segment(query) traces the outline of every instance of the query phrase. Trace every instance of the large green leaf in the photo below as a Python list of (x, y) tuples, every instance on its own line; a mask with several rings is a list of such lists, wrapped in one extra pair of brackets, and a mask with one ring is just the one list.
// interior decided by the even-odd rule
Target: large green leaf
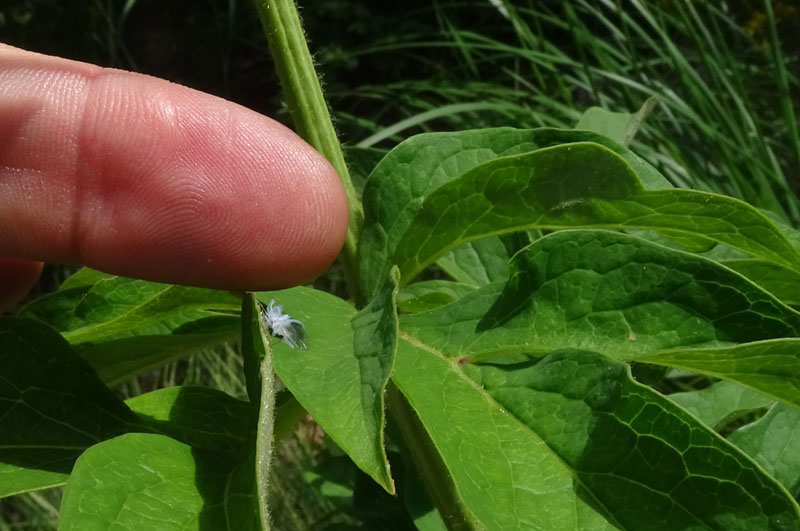
[(86, 448), (130, 430), (143, 428), (141, 421), (101, 382), (88, 364), (73, 352), (68, 343), (53, 329), (34, 320), (5, 317), (0, 319), (0, 407), (0, 496), (47, 487), (61, 483), (70, 471), (75, 460)]
[(154, 432), (163, 434), (196, 448), (220, 452), (239, 453), (247, 450), (249, 444), (252, 418), (249, 404), (218, 390), (206, 387), (194, 386), (175, 386), (157, 390), (128, 399), (125, 404)]
[(707, 425), (718, 430), (727, 424), (754, 412), (771, 407), (776, 402), (762, 393), (755, 392), (732, 382), (720, 381), (700, 390), (696, 390), (671, 394), (669, 398), (694, 415)]
[(661, 230), (702, 236), (790, 268), (800, 270), (800, 253), (767, 217), (742, 201), (719, 195), (689, 190), (647, 190), (634, 170), (622, 157), (605, 147), (594, 142), (568, 144), (495, 159), (480, 165), (443, 185), (425, 199), (393, 253), (385, 258), (387, 264), (397, 264), (401, 273), (401, 283), (405, 283), (442, 254), (466, 241), (489, 235), (528, 228), (604, 227)]
[(788, 304), (795, 305), (800, 305), (800, 272), (768, 261), (752, 259), (739, 259), (735, 260), (725, 260), (721, 263), (745, 276)]
[(198, 450), (165, 436), (154, 434), (127, 434), (94, 446), (85, 452), (77, 462), (67, 484), (61, 506), (60, 530), (65, 531), (105, 531), (110, 529), (185, 530), (227, 530), (232, 531), (261, 529), (257, 513), (252, 467), (242, 466), (238, 459), (229, 455)]
[[(136, 335), (163, 334), (191, 320), (195, 320), (222, 312), (237, 313), (241, 304), (240, 298), (223, 291), (156, 283), (122, 277), (105, 277), (93, 285), (59, 291), (36, 300), (20, 310), (20, 316), (41, 318), (57, 328), (73, 345), (98, 342)], [(62, 299), (70, 300), (69, 306), (63, 303)], [(77, 297), (73, 296), (74, 291), (81, 294)]]
[(193, 351), (235, 339), (239, 329), (238, 313), (241, 302), (239, 298), (227, 292), (162, 284), (100, 274), (96, 275), (84, 269), (75, 274), (82, 279), (71, 282), (75, 287), (61, 290), (36, 300), (20, 310), (20, 315), (45, 321), (56, 328), (98, 372), (104, 381), (115, 382)]
[(659, 100), (654, 96), (646, 101), (637, 113), (612, 112), (600, 107), (591, 107), (583, 113), (574, 128), (587, 130), (604, 135), (625, 146), (629, 145), (644, 120)]
[(436, 263), (456, 281), (476, 287), (480, 287), (493, 282), (507, 280), (509, 273), (508, 262), (513, 255), (533, 241), (526, 231), (498, 236), (479, 239), (465, 243), (440, 258)]
[(781, 339), (800, 335), (800, 314), (740, 275), (708, 259), (655, 244), (621, 233), (582, 230), (558, 232), (544, 237), (514, 257), (510, 281), (488, 285), (451, 304), (420, 314), (402, 316), (401, 327), (446, 355), (474, 360), (510, 353), (542, 353), (565, 347), (590, 349), (620, 359), (680, 367), (733, 380), (800, 407), (800, 339)]
[(512, 274), (508, 282), (491, 284), (452, 303), (424, 314), (401, 316), (402, 327), (449, 356), (469, 356), (473, 358), (515, 352), (545, 352), (564, 347), (584, 348), (632, 359), (648, 351), (698, 345), (726, 345), (732, 342), (752, 341), (797, 335), (800, 330), (800, 314), (743, 277), (708, 259), (654, 244), (633, 236), (605, 231), (577, 230), (556, 232), (539, 240), (515, 256), (510, 265)]
[(240, 329), (238, 316), (221, 315), (201, 318), (191, 318), (186, 322), (172, 329), (164, 330), (163, 334), (156, 331), (142, 335), (110, 340), (97, 344), (85, 345), (77, 345), (76, 351), (95, 369), (102, 380), (109, 384), (118, 383), (147, 370), (161, 366), (178, 358), (183, 357), (202, 349), (219, 345), (235, 340)]
[(639, 361), (675, 367), (685, 368), (735, 381), (760, 392), (800, 408), (800, 338), (787, 338), (748, 343), (722, 348), (682, 348), (630, 356)]
[[(596, 142), (617, 153), (628, 162), (648, 189), (664, 189), (672, 187), (658, 172), (628, 149), (603, 136), (587, 131), (548, 129), (521, 130), (509, 128), (497, 128), (447, 133), (437, 133), (417, 135), (398, 145), (385, 156), (371, 174), (364, 190), (365, 221), (359, 244), (359, 269), (362, 288), (368, 296), (373, 295), (386, 278), (398, 243), (408, 230), (427, 197), (444, 184), (463, 175), (481, 164), (499, 157), (517, 156), (543, 147), (578, 142)], [(467, 214), (472, 217), (482, 212), (476, 210)], [(457, 245), (442, 249), (440, 255)]]
[(472, 285), (442, 280), (429, 280), (406, 285), (398, 294), (397, 301), (398, 309), (404, 312), (412, 313), (431, 310), (438, 307), (455, 301), (468, 294), (473, 292), (476, 288)]
[(598, 354), (574, 350), (560, 351), (539, 359), (519, 356), (479, 364), (459, 363), (413, 337), (402, 333), (393, 378), (416, 411), (443, 458), (462, 497), (483, 526), (489, 529), (602, 529), (604, 519), (622, 529), (724, 529), (728, 530), (795, 529), (800, 525), (800, 510), (787, 492), (750, 459), (676, 405), (631, 379), (626, 366)]
[(393, 267), (385, 285), (375, 298), (352, 319), (354, 356), (358, 359), (361, 384), (361, 407), (364, 411), (365, 428), (362, 436), (371, 443), (369, 462), (373, 464), (381, 463), (379, 469), (367, 472), (388, 492), (394, 494), (395, 490), (384, 446), (383, 427), (385, 422), (384, 411), (384, 392), (392, 370), (397, 343), (398, 325), (396, 306), (399, 273)]
[(779, 481), (791, 492), (796, 495), (800, 492), (800, 411), (783, 404), (775, 404), (761, 419), (736, 431), (728, 439), (754, 458), (765, 470)]
[(383, 390), (391, 368), (394, 344), (393, 317), (394, 288), (389, 281), (384, 292), (359, 314), (351, 304), (327, 293), (303, 287), (276, 292), (260, 292), (256, 295), (265, 303), (273, 299), (284, 307), (284, 312), (305, 323), (307, 350), (296, 350), (276, 340), (273, 349), (275, 371), (286, 386), (333, 440), (348, 454), (355, 464), (389, 491), (393, 490), (382, 445), (383, 413)]

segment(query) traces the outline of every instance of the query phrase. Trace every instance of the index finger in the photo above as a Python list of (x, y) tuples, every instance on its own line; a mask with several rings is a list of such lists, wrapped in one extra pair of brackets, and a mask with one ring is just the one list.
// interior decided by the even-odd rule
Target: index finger
[(347, 221), (347, 205), (341, 182), (329, 163), (291, 131), (272, 120), (233, 103), (159, 79), (31, 53), (0, 44), (0, 256), (82, 264), (112, 273), (158, 281), (227, 289), (273, 289), (305, 282), (320, 274), (336, 256), (344, 240)]

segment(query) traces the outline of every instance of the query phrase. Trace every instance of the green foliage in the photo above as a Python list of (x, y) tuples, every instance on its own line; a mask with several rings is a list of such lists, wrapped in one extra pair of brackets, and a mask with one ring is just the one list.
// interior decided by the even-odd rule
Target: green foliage
[(20, 316), (38, 319), (46, 322), (58, 330), (92, 366), (103, 380), (110, 383), (118, 382), (151, 367), (163, 364), (165, 359), (185, 355), (204, 347), (235, 339), (239, 330), (237, 313), (241, 304), (238, 298), (226, 292), (140, 281), (89, 272), (78, 272), (74, 281), (70, 279), (62, 289), (32, 302), (19, 311)]
[(63, 497), (60, 530), (105, 530), (117, 527), (160, 530), (189, 529), (209, 529), (232, 530), (257, 528), (251, 469), (240, 466), (236, 459), (202, 451), (168, 437), (155, 434), (130, 433), (93, 446), (80, 457), (71, 474)]
[[(592, 118), (581, 111), (594, 106), (620, 111), (635, 109), (654, 96), (659, 99), (656, 109), (631, 145), (677, 186), (719, 192), (775, 212), (796, 224), (800, 221), (800, 204), (796, 197), (800, 144), (797, 122), (798, 80), (796, 27), (800, 13), (792, 2), (666, 2), (662, 1), (600, 2), (590, 0), (518, 2), (464, 2), (436, 0), (430, 10), (415, 18), (418, 25), (363, 44), (351, 52), (356, 60), (377, 70), (384, 63), (425, 74), (385, 79), (372, 75), (356, 90), (343, 90), (336, 106), (355, 110), (342, 117), (365, 142), (404, 123), (414, 125), (402, 134), (515, 124), (519, 127), (569, 127)], [(613, 135), (625, 121), (606, 118), (598, 131)], [(373, 122), (363, 119), (365, 106), (370, 112)], [(432, 114), (438, 109), (450, 109), (449, 114)], [(367, 96), (354, 102), (352, 92)]]
[[(389, 284), (382, 305), (376, 300), (372, 305), (359, 312), (348, 302), (318, 290), (295, 288), (279, 292), (265, 292), (258, 294), (264, 301), (277, 296), (294, 317), (309, 324), (308, 350), (294, 350), (282, 344), (274, 345), (275, 369), (281, 380), (292, 392), (302, 406), (309, 411), (330, 437), (367, 473), (388, 490), (392, 488), (382, 441), (384, 420), (382, 392), (390, 373), (394, 347), (391, 317), (383, 315), (387, 305), (392, 312), (392, 289)], [(368, 341), (374, 336), (385, 334), (379, 344)]]
[[(645, 112), (625, 116), (595, 109), (579, 121), (582, 130), (508, 127), (414, 136), (386, 153), (361, 152), (354, 174), (368, 177), (349, 187), (351, 201), (360, 195), (365, 210), (348, 236), (349, 288), (355, 303), (309, 287), (242, 295), (133, 280), (81, 269), (56, 292), (30, 302), (16, 316), (0, 319), (0, 496), (29, 492), (66, 483), (60, 516), (62, 529), (268, 529), (270, 519), (266, 504), (274, 442), (286, 433), (305, 409), (363, 474), (342, 480), (345, 474), (321, 470), (306, 475), (332, 497), (377, 499), (375, 514), (391, 514), (393, 522), (381, 522), (388, 529), (414, 522), (421, 529), (800, 529), (800, 315), (793, 281), (800, 275), (798, 233), (747, 203), (724, 195), (678, 188), (627, 147)], [(107, 386), (202, 348), (239, 338), (248, 401), (196, 385), (154, 390), (123, 402)], [(313, 131), (319, 145), (339, 150), (331, 129), (312, 126), (324, 106), (317, 86), (305, 87), (301, 77), (287, 82), (286, 90), (309, 92), (289, 99), (302, 131)], [(306, 325), (308, 349), (296, 350), (271, 337), (256, 301), (274, 300)], [(654, 386), (634, 380), (630, 364), (683, 369), (721, 382), (669, 396), (660, 392), (676, 388), (674, 371), (650, 370)], [(310, 62), (307, 51), (280, 25), (293, 11), (284, 3), (271, 25), (290, 35), (276, 37), (281, 69), (297, 60)], [(277, 398), (277, 376), (288, 391)]]
[[(257, 294), (264, 303), (274, 298), (308, 327), (307, 351), (274, 343), (274, 369), (291, 393), (359, 467), (390, 493), (396, 488), (384, 447), (384, 390), (391, 377), (390, 420), (402, 436), (405, 457), (424, 469), (416, 480), (426, 484), (446, 526), (482, 529), (639, 529), (657, 520), (664, 528), (791, 529), (800, 525), (800, 512), (790, 493), (800, 484), (800, 453), (783, 449), (792, 444), (800, 406), (800, 314), (761, 285), (704, 253), (684, 252), (653, 232), (624, 233), (627, 228), (659, 230), (684, 242), (708, 240), (792, 272), (800, 269), (794, 234), (741, 201), (703, 192), (667, 189), (649, 167), (620, 145), (585, 132), (501, 129), (422, 135), (391, 150), (374, 169), (364, 188), (366, 215), (360, 255), (362, 287), (371, 300), (360, 311), (344, 300), (309, 287)], [(4, 319), (4, 362), (17, 368), (4, 393), (10, 404), (21, 403), (20, 390), (33, 389), (75, 401), (64, 417), (65, 399), (39, 398), (40, 408), (3, 414), (0, 433), (13, 434), (24, 451), (7, 453), (0, 485), (6, 494), (47, 487), (67, 480), (62, 524), (79, 528), (141, 522), (167, 507), (181, 506), (171, 525), (259, 526), (264, 505), (272, 426), (269, 353), (255, 303), (245, 298), (243, 353), (251, 406), (217, 391), (188, 387), (156, 391), (127, 401), (91, 398), (107, 389), (74, 350), (92, 360), (114, 359), (116, 344), (147, 351), (172, 340), (172, 350), (158, 350), (163, 364), (179, 349), (180, 327), (202, 330), (201, 322), (233, 315), (233, 295), (112, 277), (82, 270), (60, 290), (21, 309), (22, 318)], [(729, 384), (675, 395), (676, 403), (631, 378), (627, 363), (634, 361), (680, 368), (738, 383), (755, 391)], [(411, 281), (435, 261), (451, 279)], [(74, 436), (40, 420), (75, 417)], [(46, 440), (62, 441), (68, 450), (29, 450)], [(242, 495), (221, 501), (218, 482), (225, 482)], [(764, 417), (748, 425), (747, 414), (770, 408)], [(131, 479), (123, 487), (105, 483), (120, 474)], [(229, 503), (241, 521), (221, 520)], [(55, 372), (42, 371), (51, 358), (64, 365)], [(239, 328), (224, 321), (226, 335)], [(713, 429), (730, 433), (728, 442)]]
[(775, 403), (761, 419), (734, 432), (730, 437), (731, 442), (753, 457), (765, 470), (783, 484), (785, 488), (797, 496), (800, 492), (800, 463), (796, 457), (800, 451), (800, 414), (797, 409), (783, 404)]
[(5, 376), (0, 380), (0, 444), (2, 450), (0, 468), (0, 494), (7, 495), (62, 484), (77, 458), (84, 450), (102, 441), (124, 433), (138, 425), (138, 419), (100, 380), (88, 364), (73, 352), (68, 343), (50, 327), (34, 320), (7, 317), (0, 319), (0, 358)]

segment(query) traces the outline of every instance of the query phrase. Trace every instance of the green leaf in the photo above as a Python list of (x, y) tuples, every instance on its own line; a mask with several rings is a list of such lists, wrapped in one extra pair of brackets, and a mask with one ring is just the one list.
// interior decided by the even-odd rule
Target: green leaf
[(392, 370), (397, 343), (398, 323), (396, 308), (396, 300), (399, 274), (394, 267), (384, 287), (372, 301), (352, 319), (354, 356), (358, 359), (361, 385), (361, 407), (364, 411), (365, 424), (362, 436), (371, 443), (366, 459), (370, 469), (365, 471), (371, 476), (390, 494), (394, 494), (395, 490), (384, 446), (383, 427), (385, 423), (383, 395)]
[[(395, 433), (395, 438), (402, 441), (399, 445), (413, 461), (420, 478), (431, 501), (438, 511), (447, 528), (455, 530), (463, 530), (482, 529), (471, 509), (463, 498), (436, 446), (412, 407), (393, 383), (387, 387), (387, 400), (393, 422), (399, 429), (399, 436)], [(398, 346), (398, 354), (402, 346), (402, 340)], [(412, 517), (417, 513), (411, 512)]]
[(78, 460), (67, 484), (61, 506), (60, 531), (96, 531), (112, 529), (182, 530), (203, 529), (226, 530), (261, 529), (256, 512), (252, 469), (241, 467), (237, 459), (227, 455), (197, 450), (165, 436), (154, 434), (127, 434), (94, 446), (85, 452)]
[[(474, 519), (457, 495), (449, 473), (424, 428), (406, 400), (394, 384), (390, 383), (387, 389), (386, 397), (389, 414), (389, 421), (386, 426), (387, 432), (398, 452), (392, 460), (396, 468), (402, 467), (397, 482), (398, 497), (402, 500), (407, 514), (412, 520), (418, 531), (444, 531), (449, 529), (471, 529)], [(436, 506), (446, 508), (447, 523)]]
[(501, 157), (480, 165), (442, 186), (427, 197), (387, 262), (397, 264), (401, 273), (401, 283), (405, 283), (442, 254), (466, 241), (493, 234), (530, 228), (609, 227), (658, 230), (662, 229), (700, 235), (790, 268), (800, 270), (800, 254), (767, 217), (742, 201), (719, 195), (689, 190), (646, 190), (629, 164), (621, 157), (609, 149), (594, 143), (573, 143), (514, 156)]
[(797, 335), (800, 328), (800, 314), (744, 278), (711, 260), (651, 243), (626, 234), (603, 231), (577, 230), (557, 232), (542, 238), (515, 256), (511, 263), (512, 276), (508, 282), (490, 284), (450, 304), (423, 314), (401, 316), (401, 327), (448, 356), (476, 359), (511, 353), (543, 353), (566, 347), (590, 349), (610, 356), (662, 364), (644, 354), (662, 349), (708, 345), (717, 346)]
[(250, 405), (223, 392), (215, 389), (197, 386), (176, 386), (157, 390), (128, 399), (126, 403), (135, 414), (154, 432), (164, 434), (195, 448), (230, 453), (240, 453), (247, 450), (250, 440), (251, 423)]
[(3, 462), (0, 456), (0, 499), (6, 497), (33, 491), (40, 490), (63, 485), (67, 480), (69, 476), (69, 472), (59, 472), (16, 465)]
[(86, 267), (83, 267), (71, 275), (59, 286), (58, 290), (65, 290), (79, 288), (90, 288), (101, 281), (113, 278), (116, 276)]
[(604, 518), (621, 529), (651, 529), (655, 523), (663, 529), (710, 528), (732, 530), (793, 529), (800, 525), (800, 510), (785, 490), (747, 457), (669, 400), (632, 380), (625, 365), (591, 352), (573, 350), (559, 351), (539, 359), (518, 356), (481, 364), (460, 364), (413, 337), (401, 334), (393, 379), (414, 408), (440, 452), (461, 495), (484, 527), (491, 529), (600, 529)]
[[(357, 466), (389, 490), (391, 486), (382, 446), (383, 412), (383, 391), (391, 366), (392, 347), (391, 322), (395, 318), (383, 313), (394, 310), (381, 305), (393, 301), (393, 288), (387, 286), (386, 291), (360, 314), (347, 302), (327, 293), (303, 287), (275, 292), (261, 292), (256, 295), (265, 303), (273, 299), (284, 306), (285, 312), (306, 324), (308, 350), (294, 350), (277, 340), (272, 348), (276, 373), (302, 406), (308, 411), (337, 445), (344, 450)], [(373, 343), (367, 341), (372, 326), (388, 335)]]
[(707, 253), (716, 247), (717, 243), (713, 241), (699, 236), (665, 230), (661, 230), (657, 232), (649, 231), (625, 231), (637, 235), (636, 232), (643, 232), (648, 236), (640, 236), (651, 241), (682, 250), (697, 253)]
[[(660, 189), (671, 188), (670, 183), (653, 168), (629, 150), (602, 136), (592, 132), (543, 128), (531, 130), (498, 128), (446, 133), (437, 133), (417, 135), (396, 146), (375, 168), (365, 186), (363, 196), (365, 219), (359, 247), (360, 279), (366, 295), (371, 297), (382, 284), (388, 273), (398, 243), (408, 230), (427, 197), (447, 182), (461, 177), (486, 161), (524, 154), (543, 147), (578, 142), (596, 142), (617, 153), (628, 162), (648, 189)], [(472, 217), (483, 212), (471, 211), (468, 215)], [(454, 244), (439, 254), (458, 246)]]
[[(61, 290), (36, 300), (20, 310), (20, 315), (45, 321), (56, 328), (98, 372), (105, 382), (116, 382), (194, 351), (235, 339), (238, 332), (240, 299), (228, 292), (155, 283), (121, 277), (104, 276), (92, 284), (75, 281), (78, 287)], [(95, 279), (95, 275), (87, 274), (90, 279)]]
[[(191, 320), (217, 315), (221, 312), (238, 313), (241, 300), (228, 292), (150, 282), (122, 277), (106, 277), (93, 285), (59, 291), (36, 300), (20, 310), (20, 316), (37, 318), (50, 316), (56, 307), (60, 318), (57, 322), (50, 322), (74, 345), (104, 341), (115, 338), (158, 333), (163, 334)], [(83, 291), (80, 298), (73, 297), (74, 290)], [(68, 307), (63, 301), (66, 297), (70, 302)]]
[(800, 490), (800, 411), (780, 403), (774, 405), (761, 419), (738, 430), (731, 435), (728, 440), (733, 443), (756, 460), (764, 469), (768, 473), (783, 484), (787, 489), (796, 496)]
[(269, 345), (269, 338), (271, 334), (264, 322), (260, 307), (255, 297), (248, 293), (242, 300), (242, 336), (241, 340), (242, 346), (243, 365), (245, 376), (245, 382), (249, 401), (255, 408), (254, 418), (258, 418), (258, 411), (263, 389), (262, 384), (262, 373), (261, 366), (265, 361), (271, 368), (272, 360), (266, 360), (267, 356), (272, 357)]
[(356, 471), (353, 467), (351, 461), (345, 456), (328, 455), (324, 460), (312, 468), (305, 468), (302, 472), (302, 478), (305, 484), (310, 486), (342, 513), (352, 513), (354, 506), (353, 500)]
[(455, 301), (475, 290), (472, 285), (441, 280), (432, 280), (414, 283), (407, 286), (400, 291), (397, 298), (398, 309), (404, 312), (414, 313), (431, 310), (438, 307)]
[(308, 414), (288, 389), (285, 389), (276, 395), (276, 406), (274, 430), (274, 437), (275, 441), (280, 441), (286, 436), (293, 432), (297, 423)]
[(97, 443), (141, 426), (141, 422), (98, 378), (85, 361), (75, 354), (63, 338), (50, 327), (33, 320), (10, 317), (0, 318), (0, 364), (3, 368), (0, 383), (0, 496), (47, 487), (61, 483), (70, 471), (75, 460), (85, 449)]
[(800, 409), (800, 338), (787, 338), (741, 344), (725, 348), (684, 348), (630, 356), (638, 361), (681, 368), (716, 376), (737, 382)]
[(511, 279), (506, 283), (494, 283), (455, 302), (423, 314), (403, 315), (401, 327), (448, 356), (477, 360), (508, 353), (543, 353), (566, 347), (590, 349), (619, 359), (679, 367), (735, 381), (784, 401), (800, 406), (800, 365), (798, 359), (800, 339), (780, 339), (800, 334), (800, 314), (743, 277), (713, 261), (619, 233), (580, 230), (557, 232), (541, 239), (513, 258)]
[(235, 340), (239, 329), (239, 321), (238, 316), (221, 315), (196, 319), (191, 318), (186, 322), (162, 334), (154, 330), (151, 335), (142, 335), (107, 341), (96, 345), (78, 345), (77, 350), (91, 365), (95, 369), (102, 380), (110, 384), (118, 383), (147, 370), (162, 366), (169, 362), (202, 349), (211, 347)]
[(496, 281), (507, 280), (509, 273), (508, 261), (519, 250), (530, 244), (532, 240), (527, 233), (523, 232), (479, 239), (463, 244), (440, 258), (436, 263), (457, 281), (477, 288)]
[(608, 137), (624, 146), (629, 145), (644, 120), (658, 102), (658, 98), (653, 96), (644, 103), (639, 111), (632, 113), (612, 112), (600, 107), (591, 107), (584, 112), (574, 129), (588, 130)]
[(771, 262), (753, 259), (741, 259), (737, 260), (725, 260), (720, 263), (730, 268), (745, 276), (786, 303), (793, 305), (800, 305), (800, 272), (785, 267)]
[(360, 200), (362, 196), (363, 190), (368, 177), (378, 163), (386, 155), (386, 150), (378, 148), (369, 147), (347, 146), (343, 146), (343, 152), (357, 196)]
[(745, 415), (772, 406), (775, 402), (768, 397), (731, 382), (722, 381), (713, 384), (704, 389), (671, 394), (669, 398), (694, 415), (705, 424), (717, 430)]

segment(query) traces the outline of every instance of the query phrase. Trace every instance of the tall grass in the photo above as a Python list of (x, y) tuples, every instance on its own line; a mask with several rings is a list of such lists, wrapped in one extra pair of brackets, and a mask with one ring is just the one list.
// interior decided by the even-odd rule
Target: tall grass
[[(352, 51), (356, 57), (400, 57), (433, 74), (424, 79), (364, 86), (339, 96), (373, 103), (372, 123), (361, 118), (357, 125), (365, 128), (363, 146), (432, 128), (497, 125), (527, 127), (573, 125), (582, 110), (595, 104), (617, 111), (633, 111), (654, 94), (661, 101), (643, 128), (633, 148), (659, 168), (676, 185), (730, 194), (772, 211), (796, 226), (800, 223), (800, 203), (797, 198), (800, 145), (796, 115), (800, 87), (797, 80), (798, 49), (788, 53), (782, 49), (779, 24), (771, 1), (736, 14), (717, 2), (614, 0), (448, 2), (439, 0), (431, 10), (439, 25), (435, 32), (390, 37)], [(745, 16), (760, 14), (765, 22), (754, 35), (745, 31)], [(340, 116), (344, 123), (357, 112)]]

